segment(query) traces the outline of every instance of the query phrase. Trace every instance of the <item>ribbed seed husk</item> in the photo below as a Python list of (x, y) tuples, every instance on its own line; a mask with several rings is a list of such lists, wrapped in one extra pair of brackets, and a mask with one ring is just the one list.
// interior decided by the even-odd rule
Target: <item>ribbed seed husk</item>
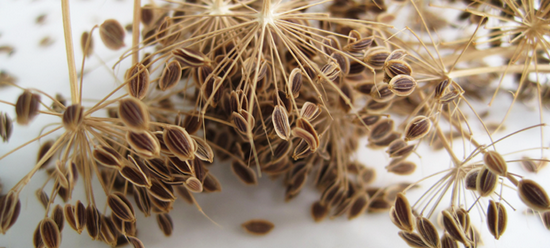
[(63, 125), (67, 130), (74, 131), (78, 130), (78, 129), (84, 118), (83, 113), (84, 115), (84, 108), (79, 104), (73, 104), (65, 109), (65, 110), (62, 117), (62, 121)]
[(411, 207), (407, 199), (402, 193), (398, 193), (393, 207), (391, 207), (390, 212), (390, 218), (393, 223), (400, 229), (406, 232), (412, 232), (414, 229), (414, 221)]
[(231, 169), (232, 171), (237, 177), (242, 182), (247, 185), (256, 185), (257, 183), (257, 179), (256, 174), (253, 169), (250, 168), (241, 163), (240, 161), (234, 160), (231, 164)]
[(445, 210), (441, 213), (443, 213), (443, 225), (445, 230), (453, 239), (466, 245), (468, 245), (472, 242), (468, 239), (462, 225), (461, 224), (452, 213), (448, 210)]
[(400, 231), (398, 234), (410, 247), (417, 248), (429, 248), (431, 247), (426, 244), (425, 244), (421, 237), (416, 233)]
[(117, 215), (121, 220), (131, 222), (135, 221), (135, 215), (133, 207), (129, 200), (121, 193), (119, 192), (115, 192), (108, 196), (107, 201), (107, 203), (113, 212), (113, 213)]
[(416, 220), (416, 224), (417, 230), (421, 238), (424, 242), (427, 245), (432, 248), (439, 248), (440, 246), (440, 242), (439, 235), (436, 228), (427, 218), (418, 216)]
[(101, 215), (98, 209), (93, 204), (89, 204), (86, 208), (86, 228), (90, 237), (95, 240), (99, 239), (100, 231), (102, 222), (101, 221)]
[(489, 205), (487, 211), (487, 223), (489, 230), (494, 237), (498, 240), (506, 228), (507, 222), (507, 215), (506, 211), (504, 207), (501, 203), (490, 200)]
[(56, 248), (60, 246), (61, 242), (61, 237), (60, 232), (56, 223), (50, 218), (45, 218), (39, 223), (40, 233), (41, 239), (46, 248)]
[(59, 231), (61, 232), (63, 230), (64, 226), (64, 219), (65, 221), (64, 215), (64, 211), (62, 206), (58, 204), (53, 208), (52, 212), (52, 216), (51, 218), (53, 219), (57, 226)]
[(124, 29), (120, 23), (116, 20), (112, 19), (108, 19), (100, 25), (99, 30), (100, 37), (106, 47), (112, 50), (117, 50), (125, 46), (124, 41), (125, 33)]
[(269, 221), (260, 219), (254, 219), (246, 222), (242, 224), (243, 229), (244, 228), (246, 232), (256, 235), (265, 235), (267, 234), (275, 227), (274, 224)]
[(483, 156), (483, 160), (486, 167), (491, 171), (497, 175), (500, 176), (506, 177), (507, 173), (507, 166), (506, 162), (502, 156), (498, 153), (495, 151), (487, 151)]
[(152, 158), (160, 156), (160, 144), (158, 140), (155, 135), (150, 132), (146, 131), (142, 132), (138, 132), (128, 131), (126, 135), (126, 140), (132, 149), (137, 152), (140, 156), (147, 158)]
[(110, 147), (99, 145), (101, 146), (96, 146), (92, 154), (92, 155), (96, 161), (105, 166), (110, 168), (119, 169), (122, 167), (122, 163), (123, 159), (119, 152)]
[(143, 131), (149, 129), (149, 114), (147, 108), (147, 106), (136, 98), (132, 97), (123, 99), (119, 103), (119, 111), (118, 113), (119, 117), (126, 126), (137, 132)]
[(519, 181), (517, 186), (517, 190), (521, 200), (529, 207), (537, 211), (546, 211), (550, 209), (550, 200), (547, 194), (543, 188), (539, 184), (532, 180), (528, 179), (523, 179)]
[(0, 112), (0, 138), (2, 138), (2, 141), (5, 142), (9, 141), (10, 138), (12, 133), (13, 128), (13, 124), (11, 118), (5, 113)]
[(431, 130), (431, 126), (432, 126), (430, 119), (428, 117), (419, 115), (413, 118), (407, 125), (405, 129), (405, 141), (410, 141), (422, 138), (423, 137)]
[[(84, 55), (88, 58), (93, 54), (94, 50), (94, 46), (93, 37), (89, 35), (90, 34), (86, 31), (82, 33), (80, 41), (81, 48)], [(88, 45), (86, 48), (86, 44), (88, 43)], [(89, 44), (88, 42), (89, 39)]]
[(171, 218), (169, 214), (165, 213), (161, 214), (158, 214), (156, 220), (157, 218), (157, 223), (159, 227), (159, 229), (163, 232), (165, 236), (169, 236), (172, 234), (173, 230), (173, 223)]
[(187, 131), (183, 128), (175, 125), (165, 127), (163, 135), (164, 142), (170, 151), (178, 158), (183, 161), (194, 159), (194, 154), (196, 150), (196, 146), (194, 141)]
[(18, 98), (15, 105), (16, 116), (16, 120), (18, 124), (22, 125), (26, 125), (31, 122), (38, 113), (39, 108), (40, 96), (41, 95), (35, 94), (28, 90), (25, 90)]
[(498, 176), (492, 172), (488, 169), (484, 167), (480, 171), (476, 179), (476, 186), (477, 192), (481, 195), (479, 196), (485, 197), (491, 195), (494, 191), (497, 185), (498, 181)]
[(144, 98), (148, 92), (149, 86), (149, 71), (146, 66), (141, 63), (137, 63), (129, 69), (126, 73), (125, 81), (127, 82), (127, 87), (129, 95), (136, 98), (140, 100)]
[(290, 127), (288, 114), (285, 108), (279, 105), (275, 105), (272, 115), (272, 120), (275, 132), (280, 138), (284, 140), (288, 140), (290, 137), (291, 131)]
[(179, 62), (177, 61), (173, 61), (167, 64), (166, 64), (161, 75), (159, 79), (159, 88), (164, 91), (171, 89), (176, 86), (181, 79), (182, 75), (182, 68)]

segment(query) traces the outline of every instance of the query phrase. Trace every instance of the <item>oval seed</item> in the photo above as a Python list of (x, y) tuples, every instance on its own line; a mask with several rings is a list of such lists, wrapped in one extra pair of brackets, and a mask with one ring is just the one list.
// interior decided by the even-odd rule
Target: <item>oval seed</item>
[(194, 155), (200, 159), (200, 160), (205, 161), (211, 163), (213, 162), (214, 154), (213, 150), (212, 149), (208, 143), (203, 139), (198, 137), (193, 137), (193, 139), (197, 148), (196, 151)]
[(86, 208), (86, 228), (90, 237), (95, 240), (99, 239), (101, 224), (101, 215), (98, 209), (93, 204), (89, 204)]
[(109, 195), (107, 199), (107, 203), (113, 212), (118, 217), (122, 220), (126, 221), (131, 222), (135, 221), (135, 215), (133, 207), (129, 200), (121, 193), (117, 192), (116, 192), (110, 195)]
[(95, 160), (101, 164), (107, 167), (116, 169), (120, 169), (122, 166), (122, 161), (123, 159), (119, 152), (109, 147), (99, 145), (101, 146), (96, 146), (92, 154)]
[(319, 116), (321, 112), (321, 108), (317, 105), (311, 102), (305, 102), (301, 109), (300, 114), (301, 117), (311, 121), (315, 119)]
[(389, 172), (399, 175), (408, 175), (412, 174), (415, 170), (416, 168), (416, 164), (412, 162), (408, 161), (404, 161), (394, 160), (392, 164), (391, 162), (386, 168)]
[(393, 207), (391, 207), (390, 212), (390, 218), (393, 223), (400, 229), (406, 232), (412, 232), (414, 229), (414, 221), (413, 216), (412, 209), (407, 199), (402, 193), (398, 193)]
[(40, 223), (40, 234), (43, 244), (48, 248), (55, 248), (59, 247), (61, 242), (61, 238), (59, 230), (57, 224), (50, 218), (44, 218)]
[(412, 73), (412, 69), (410, 65), (406, 62), (402, 60), (391, 60), (385, 62), (384, 67), (385, 76), (390, 78), (390, 79), (398, 75), (406, 75), (410, 76)]
[(151, 185), (151, 183), (147, 176), (139, 169), (134, 168), (129, 166), (125, 166), (119, 171), (120, 175), (133, 184), (140, 187), (144, 187), (149, 188)]
[(136, 98), (132, 97), (121, 100), (119, 104), (119, 117), (125, 125), (132, 129), (136, 131), (148, 130), (149, 126), (149, 114), (147, 110), (147, 106)]
[(289, 76), (289, 80), (288, 81), (290, 85), (290, 89), (294, 98), (296, 98), (299, 96), (300, 90), (302, 86), (302, 76), (301, 69), (297, 68), (294, 68), (291, 72)]
[(321, 69), (321, 74), (317, 76), (318, 83), (319, 82), (325, 82), (323, 81), (328, 80), (331, 82), (335, 80), (336, 80), (339, 75), (341, 70), (338, 64), (335, 62), (330, 61), (330, 62), (324, 65)]
[(370, 66), (374, 69), (379, 70), (383, 68), (386, 60), (390, 53), (385, 47), (376, 47), (369, 49), (365, 55), (364, 60), (364, 62)]
[(415, 89), (417, 85), (417, 83), (415, 79), (410, 76), (406, 75), (398, 75), (394, 77), (393, 77), (389, 83), (389, 88), (395, 95), (400, 96), (407, 96), (411, 94)]
[(288, 116), (288, 113), (287, 113), (285, 108), (280, 106), (281, 105), (276, 105), (273, 111), (272, 118), (273, 125), (276, 133), (280, 138), (284, 140), (288, 140), (290, 137), (291, 132), (290, 127)]
[(187, 131), (183, 127), (173, 125), (165, 127), (163, 134), (163, 138), (166, 145), (171, 152), (178, 158), (183, 161), (194, 159), (194, 154), (196, 150), (196, 146), (194, 141)]
[(137, 63), (137, 64), (133, 66), (127, 71), (125, 79), (127, 83), (128, 93), (132, 96), (140, 100), (146, 96), (149, 86), (149, 71), (146, 66), (141, 63)]
[(436, 248), (440, 247), (440, 241), (436, 227), (426, 218), (424, 217), (417, 217), (416, 224), (417, 229), (419, 234), (421, 238), (424, 242), (427, 245), (432, 248)]
[(394, 122), (392, 119), (386, 119), (377, 123), (373, 126), (369, 135), (369, 141), (374, 142), (379, 141), (387, 137), (391, 132), (393, 130)]
[(123, 26), (117, 21), (113, 19), (109, 19), (100, 24), (99, 31), (100, 37), (106, 47), (112, 50), (117, 50), (125, 46), (124, 42), (125, 32)]
[(497, 185), (498, 181), (498, 176), (496, 175), (486, 168), (482, 168), (478, 175), (476, 179), (476, 188), (481, 197), (485, 197), (491, 195), (494, 191)]
[(431, 122), (428, 117), (419, 115), (413, 118), (407, 125), (405, 129), (405, 141), (410, 141), (422, 138), (423, 137), (430, 131), (431, 127)]
[(128, 131), (126, 135), (126, 140), (132, 149), (134, 150), (141, 156), (148, 158), (158, 157), (160, 154), (160, 144), (156, 137), (149, 132), (141, 132), (137, 133), (137, 132)]
[(254, 219), (246, 222), (242, 224), (242, 226), (245, 230), (247, 232), (256, 235), (265, 235), (269, 233), (274, 227), (274, 224), (269, 221), (265, 220), (258, 219)]
[(313, 218), (315, 222), (319, 222), (323, 220), (328, 214), (329, 213), (329, 209), (328, 207), (323, 205), (320, 201), (316, 201), (311, 207), (311, 213)]
[(489, 230), (496, 240), (498, 240), (506, 228), (507, 220), (507, 216), (506, 211), (504, 207), (501, 203), (489, 200), (489, 205), (487, 211), (487, 222)]
[(464, 182), (466, 189), (471, 190), (476, 190), (477, 188), (477, 178), (480, 171), (481, 170), (470, 170), (466, 175), (464, 179)]
[(158, 214), (157, 217), (157, 223), (159, 227), (159, 228), (164, 234), (167, 237), (171, 235), (173, 230), (173, 223), (171, 217), (166, 213), (162, 213), (164, 214)]
[(85, 56), (89, 58), (93, 53), (94, 50), (94, 46), (93, 37), (86, 31), (82, 33), (80, 42), (82, 51)]
[(385, 83), (381, 82), (380, 82), (373, 87), (370, 94), (374, 101), (379, 102), (388, 102), (394, 98), (395, 97), (395, 93), (391, 90), (389, 85)]
[(523, 179), (518, 182), (517, 188), (520, 199), (529, 207), (537, 211), (545, 211), (549, 210), (550, 206), (550, 200), (547, 194), (543, 188), (539, 184), (534, 181), (527, 179)]
[(25, 90), (18, 98), (15, 105), (16, 115), (16, 120), (18, 124), (22, 125), (26, 125), (33, 120), (38, 113), (40, 100), (40, 95), (31, 93), (29, 90)]
[(194, 67), (207, 66), (210, 64), (210, 60), (201, 52), (190, 48), (182, 48), (178, 49), (172, 50), (172, 54), (178, 62), (180, 62), (182, 67), (187, 67), (185, 66)]
[(159, 88), (163, 91), (169, 90), (170, 89), (176, 86), (181, 79), (182, 73), (182, 69), (180, 63), (177, 61), (172, 61), (166, 65), (159, 79)]
[(74, 131), (78, 130), (78, 128), (82, 122), (84, 118), (83, 116), (84, 112), (84, 108), (79, 104), (73, 104), (65, 109), (65, 110), (62, 117), (62, 121), (63, 125), (67, 130)]
[(56, 224), (60, 232), (63, 230), (64, 226), (64, 220), (65, 220), (64, 216), (64, 212), (63, 207), (62, 208), (59, 204), (57, 205), (56, 205), (52, 211), (52, 218)]
[(12, 133), (13, 128), (13, 124), (11, 118), (5, 113), (0, 112), (0, 138), (1, 136), (3, 142), (5, 142), (9, 141), (10, 138)]
[(257, 180), (256, 175), (253, 169), (247, 167), (240, 162), (236, 160), (234, 160), (231, 164), (231, 169), (232, 171), (241, 181), (242, 182), (247, 185), (255, 185), (257, 184)]
[(446, 210), (445, 209), (442, 213), (443, 219), (443, 225), (445, 230), (453, 239), (458, 241), (468, 246), (470, 242), (468, 238), (467, 238), (463, 228), (457, 220), (450, 211)]
[(495, 151), (489, 151), (484, 154), (483, 159), (485, 166), (491, 171), (497, 175), (500, 176), (506, 177), (507, 173), (507, 166), (506, 162), (502, 156), (498, 153)]
[(412, 233), (400, 231), (398, 234), (410, 247), (419, 248), (430, 248), (427, 244), (426, 245), (420, 236), (420, 235), (410, 232)]
[(457, 241), (452, 238), (449, 234), (445, 233), (441, 238), (441, 248), (459, 248)]
[(348, 211), (348, 219), (353, 219), (357, 217), (365, 212), (368, 206), (368, 195), (365, 193), (362, 194), (354, 198), (350, 204), (350, 207)]

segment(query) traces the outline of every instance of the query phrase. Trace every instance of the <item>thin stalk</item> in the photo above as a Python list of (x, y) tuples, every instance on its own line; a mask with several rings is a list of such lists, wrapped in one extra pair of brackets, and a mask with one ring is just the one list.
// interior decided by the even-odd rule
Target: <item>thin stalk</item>
[(64, 36), (68, 67), (72, 102), (75, 104), (80, 104), (79, 94), (77, 75), (75, 63), (74, 52), (72, 37), (71, 24), (69, 3), (68, 0), (61, 0), (62, 8), (63, 22), (64, 32)]

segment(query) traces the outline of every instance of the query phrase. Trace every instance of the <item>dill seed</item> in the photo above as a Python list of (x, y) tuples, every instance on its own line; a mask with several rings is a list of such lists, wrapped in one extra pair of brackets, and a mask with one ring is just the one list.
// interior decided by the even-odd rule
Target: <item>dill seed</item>
[(422, 138), (426, 135), (427, 135), (430, 130), (432, 125), (431, 122), (428, 117), (424, 116), (416, 116), (408, 123), (405, 129), (405, 141), (410, 141)]
[(489, 230), (494, 237), (498, 240), (506, 228), (507, 222), (507, 216), (506, 211), (504, 207), (501, 203), (489, 200), (489, 205), (487, 211), (487, 223)]
[(133, 184), (140, 187), (144, 187), (148, 188), (152, 186), (150, 181), (144, 173), (139, 169), (134, 168), (129, 166), (124, 166), (119, 172), (121, 176), (122, 176)]
[(507, 166), (506, 162), (502, 156), (498, 153), (495, 151), (487, 151), (483, 156), (483, 160), (486, 167), (492, 172), (499, 176), (504, 176), (504, 178), (507, 174)]
[(417, 217), (416, 222), (416, 227), (419, 234), (421, 238), (428, 247), (435, 248), (440, 247), (440, 242), (439, 235), (436, 228), (427, 218), (423, 217)]
[(171, 63), (166, 64), (161, 76), (159, 80), (159, 86), (161, 90), (165, 91), (175, 87), (180, 80), (182, 76), (182, 69), (180, 63), (176, 61), (169, 62)]
[(159, 229), (163, 232), (165, 236), (169, 236), (172, 234), (173, 228), (173, 223), (171, 218), (169, 214), (164, 213), (162, 214), (158, 214), (157, 217), (157, 223), (159, 227)]
[(135, 248), (145, 248), (145, 247), (141, 241), (137, 238), (132, 236), (127, 236), (129, 237), (125, 237), (127, 238), (129, 243)]
[(77, 131), (84, 118), (83, 113), (84, 115), (84, 109), (81, 105), (77, 104), (75, 104), (66, 108), (64, 114), (63, 112), (62, 122), (64, 127), (68, 130), (73, 131)]
[(267, 234), (275, 227), (274, 224), (269, 221), (260, 219), (254, 219), (246, 222), (242, 224), (243, 229), (244, 228), (246, 232), (256, 235), (265, 235)]
[(428, 248), (430, 247), (426, 244), (424, 242), (420, 236), (416, 233), (410, 233), (401, 231), (397, 234), (411, 247), (422, 248)]
[(200, 180), (195, 177), (190, 177), (186, 180), (185, 184), (186, 188), (190, 191), (194, 193), (199, 193), (203, 191), (203, 185)]
[(38, 113), (39, 108), (40, 96), (36, 94), (31, 93), (29, 90), (25, 90), (18, 98), (15, 106), (16, 114), (16, 120), (18, 124), (22, 125), (26, 125), (34, 119)]
[(13, 124), (11, 119), (7, 114), (7, 113), (0, 112), (0, 138), (1, 136), (3, 142), (8, 142), (11, 136), (13, 128)]
[(539, 184), (534, 181), (527, 179), (523, 179), (518, 182), (517, 188), (520, 199), (529, 207), (537, 211), (547, 211), (550, 207), (550, 200), (547, 194), (543, 188)]
[(299, 95), (300, 91), (302, 87), (302, 78), (303, 76), (300, 68), (294, 68), (290, 73), (288, 81), (290, 86), (289, 85), (290, 90), (292, 93), (293, 98), (297, 98)]
[(60, 246), (61, 241), (61, 237), (60, 232), (55, 222), (50, 218), (45, 218), (39, 223), (40, 233), (41, 239), (46, 248), (56, 248)]
[(39, 201), (43, 206), (46, 210), (47, 209), (49, 201), (49, 197), (48, 197), (47, 193), (40, 189), (38, 189), (35, 193), (36, 196)]
[(7, 45), (4, 45), (0, 46), (0, 53), (5, 53), (9, 56), (11, 56), (15, 51), (15, 49), (11, 46)]
[(87, 32), (86, 31), (82, 33), (80, 41), (81, 48), (84, 55), (88, 58), (92, 55), (94, 51), (94, 47), (93, 36), (92, 36)]
[(86, 208), (86, 228), (90, 237), (94, 240), (97, 240), (99, 237), (101, 225), (101, 215), (99, 211), (95, 206), (94, 204), (89, 204)]
[(391, 207), (390, 212), (390, 218), (393, 223), (400, 229), (406, 232), (412, 232), (414, 229), (414, 221), (411, 207), (407, 199), (402, 193), (398, 193), (393, 207)]
[(367, 50), (367, 51), (363, 60), (367, 64), (373, 68), (379, 70), (383, 68), (386, 60), (390, 53), (386, 48), (382, 47), (374, 47)]
[(136, 98), (130, 97), (131, 98), (126, 98), (120, 101), (119, 104), (118, 114), (123, 123), (130, 128), (138, 132), (144, 130), (148, 130), (149, 126), (149, 114), (147, 110), (147, 106)]
[(290, 127), (288, 115), (285, 108), (281, 107), (280, 105), (276, 105), (273, 111), (272, 118), (274, 128), (277, 134), (280, 138), (284, 140), (288, 140), (290, 137), (291, 132)]
[(239, 161), (236, 160), (231, 163), (231, 169), (232, 171), (237, 177), (240, 181), (247, 185), (256, 185), (257, 183), (257, 179), (254, 170), (244, 165)]
[(357, 196), (351, 201), (350, 206), (348, 213), (348, 219), (353, 219), (359, 216), (365, 212), (368, 206), (368, 194), (364, 193)]
[(171, 152), (177, 157), (181, 160), (184, 161), (194, 158), (194, 153), (196, 149), (195, 143), (192, 138), (187, 131), (183, 128), (175, 125), (171, 125), (164, 128), (163, 138), (164, 142)]
[[(37, 157), (37, 163), (45, 157), (48, 152), (49, 152), (52, 147), (54, 143), (52, 140), (47, 140), (40, 146)], [(54, 154), (50, 154), (50, 155), (45, 161), (40, 168), (42, 169), (46, 167), (51, 160), (51, 158), (53, 155)]]
[(370, 96), (371, 96), (374, 101), (379, 102), (387, 102), (391, 100), (395, 97), (395, 95), (388, 84), (386, 83), (381, 83), (383, 82), (376, 84), (371, 90)]
[(92, 154), (95, 160), (101, 164), (107, 167), (116, 169), (120, 169), (123, 165), (122, 161), (123, 159), (119, 152), (109, 147), (105, 146), (96, 146)]
[(128, 82), (127, 86), (129, 94), (134, 97), (140, 100), (145, 97), (149, 88), (149, 72), (147, 68), (142, 63), (138, 63), (133, 66), (126, 72), (126, 76), (125, 80)]
[(196, 147), (195, 156), (201, 160), (204, 161), (211, 163), (214, 161), (214, 153), (212, 149), (208, 143), (204, 140), (198, 137), (193, 137), (194, 142)]
[(321, 109), (319, 106), (311, 102), (305, 102), (300, 111), (300, 116), (305, 119), (311, 121), (315, 119), (320, 115), (322, 110)]
[(146, 158), (152, 158), (160, 156), (160, 146), (159, 142), (155, 136), (149, 132), (142, 132), (138, 133), (130, 131), (128, 131), (126, 135), (126, 140), (132, 149), (136, 151), (140, 155)]
[(182, 67), (193, 67), (208, 66), (211, 62), (206, 55), (205, 55), (199, 51), (189, 48), (182, 48), (178, 49), (172, 50), (172, 54), (177, 61), (180, 62)]
[(494, 191), (497, 185), (498, 181), (498, 176), (486, 168), (482, 168), (480, 172), (478, 174), (476, 181), (476, 188), (479, 194), (483, 197), (491, 195)]
[(125, 31), (121, 24), (116, 20), (112, 19), (108, 19), (100, 25), (99, 30), (100, 37), (106, 47), (112, 50), (117, 50), (125, 46), (124, 40), (125, 36)]
[(459, 248), (457, 241), (452, 238), (449, 234), (445, 233), (441, 238), (441, 248)]
[(203, 183), (203, 190), (206, 192), (218, 192), (222, 190), (222, 188), (220, 183), (216, 177), (213, 174), (209, 173), (208, 173), (205, 178), (204, 182)]
[(457, 220), (450, 211), (446, 210), (445, 210), (441, 213), (443, 213), (443, 225), (445, 230), (453, 239), (458, 241), (466, 245), (470, 245), (470, 241), (466, 236), (466, 232), (465, 234), (464, 228)]
[(61, 232), (63, 230), (64, 226), (64, 220), (65, 220), (64, 216), (63, 207), (60, 207), (62, 206), (58, 204), (53, 208), (52, 212), (52, 216), (51, 218), (53, 219), (57, 226), (59, 231)]
[(318, 201), (314, 203), (313, 203), (311, 207), (311, 214), (315, 222), (319, 222), (323, 220), (328, 214), (329, 212), (329, 208), (323, 205)]
[(411, 94), (415, 89), (417, 85), (417, 83), (415, 79), (407, 75), (398, 75), (394, 77), (393, 77), (389, 83), (389, 88), (395, 95), (400, 96), (407, 96)]
[(134, 210), (131, 203), (129, 201), (122, 193), (116, 192), (108, 196), (107, 201), (108, 206), (110, 207), (114, 214), (122, 220), (125, 221), (131, 222), (135, 221), (135, 215)]

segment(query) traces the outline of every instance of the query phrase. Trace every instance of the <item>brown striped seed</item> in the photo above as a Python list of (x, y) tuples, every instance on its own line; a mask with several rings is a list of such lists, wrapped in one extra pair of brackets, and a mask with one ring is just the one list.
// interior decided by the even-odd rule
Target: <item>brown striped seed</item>
[(398, 235), (411, 247), (420, 248), (431, 248), (422, 240), (421, 236), (416, 233), (399, 231)]
[(389, 85), (386, 83), (381, 82), (377, 84), (371, 89), (370, 97), (371, 96), (374, 101), (379, 102), (388, 102), (394, 98), (395, 97), (395, 93), (391, 90)]
[(0, 112), (0, 139), (1, 137), (3, 142), (8, 142), (11, 136), (13, 128), (13, 124), (11, 118), (5, 113)]
[(140, 155), (146, 158), (152, 158), (160, 156), (160, 144), (156, 136), (151, 133), (147, 131), (143, 132), (136, 132), (128, 131), (126, 135), (126, 140), (132, 149), (136, 151)]
[(415, 79), (410, 76), (406, 75), (398, 75), (394, 77), (393, 77), (389, 83), (389, 88), (395, 95), (400, 96), (407, 96), (411, 94), (415, 89), (417, 85), (417, 83)]
[(16, 120), (18, 124), (22, 125), (26, 125), (34, 119), (38, 113), (40, 100), (40, 96), (38, 94), (34, 94), (28, 90), (25, 90), (18, 98), (15, 105), (16, 115)]
[(253, 169), (250, 168), (241, 163), (240, 161), (234, 160), (231, 164), (231, 169), (234, 174), (235, 174), (240, 181), (247, 185), (256, 185), (257, 183), (257, 179), (256, 174)]
[(422, 138), (426, 135), (427, 135), (430, 130), (432, 125), (430, 120), (428, 117), (419, 115), (413, 118), (407, 125), (405, 129), (405, 141), (410, 141)]
[(289, 121), (288, 114), (285, 108), (280, 105), (276, 105), (273, 111), (272, 118), (274, 129), (276, 133), (280, 138), (284, 140), (288, 140), (290, 137), (291, 132), (290, 127)]
[(476, 186), (477, 192), (481, 195), (479, 196), (485, 197), (491, 195), (494, 191), (497, 185), (498, 181), (498, 176), (486, 168), (482, 168), (478, 174), (477, 178), (476, 179)]
[(302, 86), (302, 77), (301, 69), (299, 68), (294, 68), (291, 72), (288, 79), (289, 87), (293, 97), (296, 98), (298, 97)]
[(67, 130), (74, 131), (78, 130), (79, 126), (83, 122), (84, 118), (83, 113), (84, 115), (84, 108), (79, 104), (75, 104), (66, 108), (64, 112), (62, 117), (62, 121), (63, 125)]
[(173, 223), (171, 218), (169, 214), (164, 213), (162, 214), (158, 214), (157, 217), (157, 223), (159, 227), (159, 228), (164, 234), (167, 237), (171, 235), (173, 231)]
[(80, 41), (81, 48), (83, 52), (84, 55), (88, 58), (93, 54), (94, 50), (94, 46), (93, 37), (86, 31), (82, 33)]
[(194, 141), (187, 131), (183, 128), (175, 125), (171, 125), (165, 127), (163, 134), (163, 138), (164, 142), (170, 151), (178, 158), (183, 161), (194, 159), (194, 154), (197, 149)]
[(398, 193), (393, 207), (391, 207), (390, 212), (390, 218), (393, 223), (400, 229), (406, 232), (412, 232), (414, 229), (414, 221), (413, 216), (412, 209), (407, 199), (402, 193)]
[(168, 90), (176, 86), (181, 79), (182, 75), (182, 68), (179, 62), (177, 61), (173, 61), (167, 64), (166, 64), (161, 75), (159, 79), (159, 88), (164, 91)]
[(523, 179), (518, 182), (517, 188), (520, 199), (529, 207), (537, 211), (546, 211), (550, 209), (550, 200), (547, 194), (543, 188), (539, 184), (534, 181), (527, 179)]
[(131, 222), (135, 221), (135, 215), (133, 207), (131, 203), (123, 194), (119, 192), (115, 192), (108, 196), (107, 201), (107, 203), (115, 215), (121, 219), (121, 220)]
[(207, 66), (211, 63), (207, 56), (202, 53), (199, 51), (189, 48), (181, 48), (179, 49), (172, 50), (172, 54), (177, 61), (180, 62), (182, 67), (194, 67)]
[(436, 228), (427, 218), (418, 216), (416, 220), (416, 227), (421, 238), (424, 242), (427, 245), (432, 248), (436, 248), (440, 247), (440, 241), (438, 233)]
[(487, 223), (489, 230), (494, 237), (498, 240), (506, 228), (507, 222), (507, 217), (506, 210), (502, 204), (498, 202), (495, 202), (489, 199), (489, 205), (487, 211)]
[(267, 234), (274, 228), (274, 224), (269, 221), (260, 219), (254, 219), (246, 222), (242, 224), (242, 226), (246, 232), (256, 235), (265, 235)]
[(123, 158), (120, 154), (120, 153), (110, 147), (99, 145), (101, 146), (96, 146), (92, 154), (92, 155), (96, 161), (107, 167), (116, 169), (120, 169), (122, 167), (123, 163)]
[(117, 50), (125, 46), (124, 40), (125, 34), (124, 28), (122, 26), (119, 22), (113, 19), (109, 19), (100, 24), (99, 31), (100, 37), (106, 47), (112, 50)]
[(127, 82), (127, 87), (129, 95), (130, 95), (140, 100), (144, 98), (148, 92), (149, 86), (149, 71), (145, 65), (141, 63), (137, 63), (129, 69), (126, 73), (125, 81)]
[(120, 101), (119, 106), (119, 116), (123, 123), (128, 127), (135, 131), (140, 132), (138, 131), (148, 130), (149, 126), (149, 114), (147, 110), (147, 106), (136, 98), (130, 97), (131, 98), (126, 98)]
[(41, 239), (46, 248), (56, 248), (60, 246), (61, 242), (61, 237), (60, 232), (56, 223), (50, 218), (45, 218), (40, 222), (39, 226)]
[(506, 162), (502, 156), (498, 153), (495, 151), (487, 151), (483, 156), (483, 160), (486, 167), (492, 172), (499, 176), (501, 176), (506, 177), (507, 173), (507, 166)]

